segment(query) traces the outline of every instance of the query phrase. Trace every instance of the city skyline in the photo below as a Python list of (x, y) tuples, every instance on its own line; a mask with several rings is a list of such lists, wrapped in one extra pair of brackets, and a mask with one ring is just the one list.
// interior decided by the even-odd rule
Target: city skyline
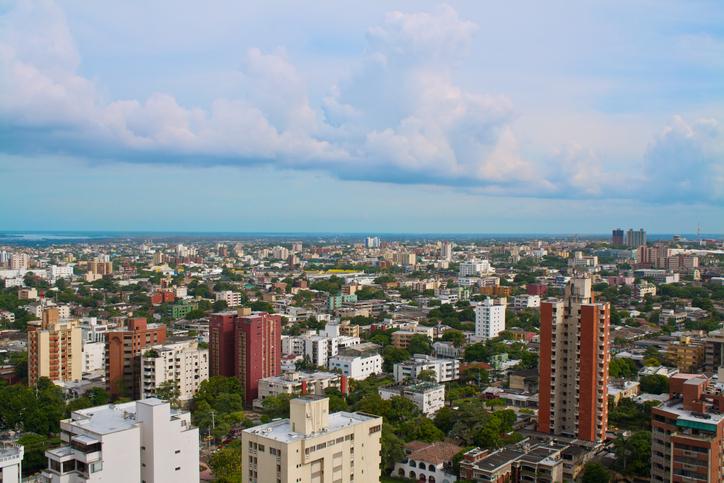
[(699, 222), (707, 233), (724, 233), (724, 136), (721, 126), (724, 63), (724, 8), (715, 2), (614, 2), (607, 5), (521, 2), (520, 8), (465, 2), (370, 2), (351, 11), (340, 4), (320, 2), (299, 10), (284, 2), (271, 6), (219, 3), (203, 11), (163, 2), (142, 11), (136, 5), (88, 6), (71, 1), (9, 2), (0, 14), (0, 87), (0, 173), (5, 181), (0, 203), (14, 208), (0, 213), (0, 228), (13, 230), (316, 231), (334, 232), (599, 233), (609, 226), (646, 226), (651, 233), (694, 232)]

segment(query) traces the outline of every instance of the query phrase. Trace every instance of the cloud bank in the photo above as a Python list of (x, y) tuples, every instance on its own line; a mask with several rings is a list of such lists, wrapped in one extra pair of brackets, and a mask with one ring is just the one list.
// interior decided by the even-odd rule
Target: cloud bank
[(284, 51), (268, 51), (247, 47), (238, 76), (238, 96), (216, 99), (207, 107), (184, 106), (168, 93), (152, 93), (144, 100), (107, 98), (94, 80), (79, 74), (80, 57), (62, 10), (50, 1), (23, 0), (11, 5), (0, 17), (0, 150), (13, 154), (61, 153), (85, 158), (150, 163), (180, 163), (200, 166), (270, 164), (283, 169), (321, 170), (341, 179), (460, 187), (485, 194), (560, 198), (633, 198), (652, 201), (701, 202), (720, 205), (724, 200), (724, 132), (716, 119), (686, 120), (676, 115), (652, 142), (640, 160), (630, 160), (629, 170), (609, 169), (604, 156), (574, 142), (549, 149), (549, 155), (536, 160), (525, 154), (514, 128), (516, 111), (510, 98), (467, 90), (455, 82), (455, 69), (461, 62), (478, 61), (470, 51), (471, 41), (479, 27), (445, 5), (429, 12), (389, 12), (380, 24), (367, 30), (367, 47), (359, 56), (352, 73), (330, 85), (320, 106), (310, 103), (307, 84)]

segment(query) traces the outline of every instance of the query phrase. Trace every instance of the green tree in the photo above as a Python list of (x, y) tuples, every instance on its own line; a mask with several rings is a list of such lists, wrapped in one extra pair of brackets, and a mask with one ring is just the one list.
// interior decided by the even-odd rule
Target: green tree
[(262, 402), (264, 418), (269, 421), (278, 418), (288, 418), (290, 410), (290, 402), (294, 395), (290, 394), (280, 394), (266, 397)]
[(410, 339), (409, 345), (407, 349), (410, 354), (432, 354), (432, 344), (430, 340), (426, 335), (422, 334), (415, 334)]
[(384, 348), (382, 353), (383, 359), (383, 367), (386, 372), (391, 373), (393, 369), (394, 364), (405, 361), (410, 358), (410, 354), (407, 350), (398, 348), (394, 346), (390, 345)]
[(616, 459), (614, 463), (614, 467), (624, 474), (639, 476), (648, 476), (650, 469), (651, 443), (651, 433), (647, 431), (638, 431), (628, 438), (621, 436), (615, 440), (614, 444)]
[(609, 365), (609, 375), (614, 378), (632, 378), (636, 376), (638, 372), (635, 363), (631, 359), (621, 358), (612, 358), (612, 359)]
[(155, 393), (156, 397), (162, 400), (168, 401), (172, 407), (177, 408), (179, 407), (179, 403), (180, 391), (179, 387), (176, 381), (169, 380), (164, 382), (157, 387)]
[(26, 433), (18, 439), (18, 444), (22, 445), (24, 449), (24, 455), (22, 463), (23, 476), (27, 477), (38, 472), (47, 467), (48, 461), (45, 455), (45, 451), (61, 444), (60, 438), (56, 436), (50, 437), (34, 433)]
[(642, 392), (653, 394), (663, 394), (669, 392), (669, 381), (667, 377), (659, 374), (653, 375), (648, 375), (640, 377), (640, 388)]
[(437, 376), (435, 371), (431, 369), (427, 369), (429, 370), (424, 370), (419, 373), (416, 378), (417, 381), (426, 382), (437, 382)]
[(436, 427), (432, 420), (424, 416), (418, 416), (418, 417), (404, 421), (398, 426), (397, 434), (405, 441), (411, 441), (416, 440), (429, 442), (440, 441), (444, 439), (445, 435), (441, 430)]
[(462, 347), (465, 343), (465, 335), (462, 331), (456, 330), (447, 330), (443, 335), (441, 339), (444, 341), (448, 341), (452, 342), (455, 347)]
[(235, 483), (241, 481), (241, 442), (236, 440), (220, 449), (211, 455), (209, 461), (209, 465), (213, 473), (214, 479), (213, 481), (217, 483)]
[(585, 465), (581, 481), (583, 483), (606, 483), (611, 480), (611, 476), (608, 470), (604, 466), (599, 463), (595, 462), (590, 462)]
[(404, 450), (404, 443), (395, 432), (395, 428), (390, 425), (383, 424), (381, 434), (381, 465), (384, 473), (387, 474), (393, 469), (396, 462), (403, 460), (405, 455)]

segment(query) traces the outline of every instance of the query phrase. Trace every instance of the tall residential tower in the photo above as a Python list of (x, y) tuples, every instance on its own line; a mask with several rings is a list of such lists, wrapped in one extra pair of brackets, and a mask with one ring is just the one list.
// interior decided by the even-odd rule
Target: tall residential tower
[(610, 307), (608, 303), (595, 303), (590, 278), (577, 276), (566, 285), (563, 299), (549, 299), (541, 303), (541, 316), (539, 378), (540, 384), (538, 420), (538, 431), (590, 441), (603, 441), (607, 430), (607, 393), (609, 356), (609, 333)]

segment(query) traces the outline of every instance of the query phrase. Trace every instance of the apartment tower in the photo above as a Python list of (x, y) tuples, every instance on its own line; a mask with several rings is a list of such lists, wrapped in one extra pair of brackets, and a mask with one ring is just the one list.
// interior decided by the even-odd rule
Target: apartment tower
[(607, 430), (607, 393), (609, 356), (609, 330), (610, 308), (608, 303), (594, 303), (590, 277), (576, 276), (570, 280), (565, 288), (563, 300), (549, 299), (541, 303), (541, 316), (539, 378), (540, 384), (538, 422), (538, 431), (558, 435), (568, 436), (588, 441), (603, 441)]
[(250, 405), (258, 395), (258, 379), (280, 375), (281, 371), (281, 316), (262, 312), (251, 313), (248, 308), (242, 308), (234, 312), (212, 313), (209, 330), (209, 370), (211, 376), (218, 375), (237, 378), (244, 389), (246, 403)]
[(711, 387), (709, 379), (702, 374), (679, 374), (672, 376), (669, 380), (669, 401), (652, 409), (651, 482), (724, 482), (724, 397), (718, 389)]
[(127, 329), (106, 332), (106, 359), (105, 364), (107, 389), (113, 396), (124, 395), (129, 395), (134, 399), (139, 399), (141, 395), (141, 359), (144, 349), (151, 346), (164, 343), (166, 339), (166, 326), (162, 324), (147, 324), (146, 318), (136, 318), (129, 320)]
[(31, 386), (36, 384), (40, 377), (46, 377), (55, 382), (79, 381), (82, 376), (82, 364), (83, 360), (82, 347), (82, 331), (79, 320), (60, 319), (58, 307), (50, 307), (43, 310), (41, 321), (33, 321), (28, 323), (27, 341), (28, 345), (28, 379)]

